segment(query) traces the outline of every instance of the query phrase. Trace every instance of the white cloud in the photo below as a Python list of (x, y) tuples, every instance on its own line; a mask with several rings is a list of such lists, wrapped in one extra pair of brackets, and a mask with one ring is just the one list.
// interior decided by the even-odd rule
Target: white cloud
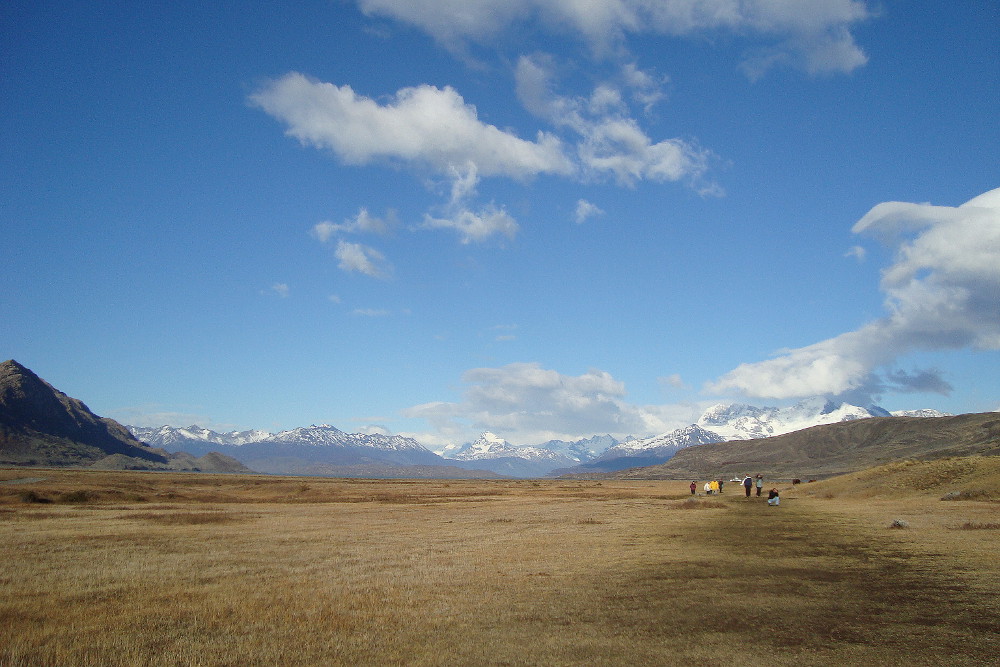
[(455, 165), (475, 164), (479, 174), (520, 178), (546, 173), (566, 174), (574, 169), (556, 137), (539, 132), (536, 142), (528, 141), (479, 120), (474, 106), (468, 105), (454, 89), (424, 85), (400, 89), (387, 104), (383, 105), (370, 98), (357, 95), (350, 86), (338, 86), (313, 80), (293, 72), (265, 85), (250, 97), (251, 102), (287, 125), (287, 133), (305, 144), (332, 150), (346, 164), (361, 165), (377, 160), (395, 160), (426, 165), (443, 173)]
[(449, 216), (440, 218), (429, 215), (425, 216), (424, 227), (431, 229), (451, 229), (457, 232), (461, 238), (461, 243), (480, 242), (494, 235), (502, 235), (512, 239), (516, 234), (519, 227), (515, 220), (503, 209), (489, 203), (476, 211), (463, 208), (452, 212)]
[(290, 289), (288, 285), (284, 283), (276, 283), (271, 286), (271, 292), (282, 298), (287, 298), (290, 293)]
[(350, 234), (376, 234), (382, 236), (388, 236), (399, 224), (396, 212), (389, 210), (384, 218), (380, 218), (370, 215), (367, 208), (362, 207), (354, 217), (346, 220), (342, 223), (333, 223), (329, 221), (324, 221), (316, 224), (312, 230), (313, 236), (322, 242), (327, 242), (334, 236), (341, 233)]
[(576, 204), (575, 213), (575, 221), (579, 224), (581, 224), (591, 217), (599, 216), (604, 214), (604, 211), (590, 202), (584, 199), (579, 199)]
[(497, 368), (478, 368), (467, 371), (462, 377), (465, 387), (461, 403), (437, 402), (410, 407), (403, 416), (424, 419), (431, 423), (440, 439), (460, 442), (484, 430), (494, 431), (515, 444), (537, 444), (552, 439), (576, 439), (606, 432), (620, 437), (631, 434), (648, 435), (663, 433), (691, 423), (697, 419), (698, 410), (692, 406), (636, 406), (625, 402), (625, 386), (606, 372), (594, 369), (578, 376), (567, 376), (533, 363), (516, 363)]
[(853, 232), (872, 236), (895, 248), (895, 262), (883, 271), (881, 285), (888, 315), (858, 329), (803, 348), (786, 351), (775, 359), (742, 365), (708, 386), (709, 391), (720, 393), (734, 390), (753, 397), (788, 398), (823, 394), (866, 393), (871, 395), (887, 391), (935, 391), (946, 394), (951, 388), (936, 371), (925, 369), (912, 374), (889, 368), (897, 359), (913, 351), (970, 348), (1000, 350), (1000, 189), (992, 190), (958, 207), (892, 202), (877, 205), (853, 226)]
[(859, 262), (864, 261), (867, 255), (867, 251), (863, 246), (855, 245), (850, 248), (844, 255), (846, 257), (851, 257), (855, 258)]
[(866, 57), (854, 41), (850, 28), (871, 16), (865, 3), (854, 0), (425, 0), (358, 0), (359, 5), (366, 14), (385, 16), (417, 26), (451, 49), (461, 51), (466, 41), (483, 42), (499, 40), (502, 32), (518, 24), (540, 25), (557, 32), (579, 35), (597, 54), (620, 52), (628, 34), (645, 34), (679, 36), (723, 30), (751, 39), (763, 40), (770, 44), (765, 51), (754, 55), (746, 66), (749, 72), (758, 74), (768, 67), (786, 63), (814, 73), (852, 70), (866, 63)]
[(611, 175), (619, 184), (632, 185), (638, 180), (675, 181), (686, 179), (706, 194), (714, 191), (716, 186), (701, 186), (700, 182), (707, 169), (712, 154), (690, 142), (677, 138), (654, 142), (630, 115), (620, 92), (609, 84), (602, 84), (596, 87), (589, 97), (570, 97), (557, 94), (554, 89), (555, 66), (550, 57), (542, 53), (531, 57), (521, 56), (516, 67), (516, 92), (524, 107), (533, 114), (578, 135), (576, 157), (583, 175), (594, 180)]
[(339, 260), (338, 265), (342, 270), (349, 272), (355, 271), (376, 278), (386, 279), (391, 274), (391, 266), (385, 261), (385, 257), (376, 249), (363, 245), (340, 240), (335, 251), (335, 256)]
[(439, 215), (425, 214), (423, 227), (430, 229), (450, 229), (458, 233), (463, 244), (474, 242), (482, 242), (493, 236), (498, 235), (513, 239), (519, 229), (517, 222), (506, 210), (491, 203), (483, 206), (474, 212), (468, 206), (468, 201), (477, 195), (476, 189), (479, 179), (475, 164), (469, 162), (463, 170), (453, 167), (449, 169), (452, 180), (450, 201), (441, 208)]

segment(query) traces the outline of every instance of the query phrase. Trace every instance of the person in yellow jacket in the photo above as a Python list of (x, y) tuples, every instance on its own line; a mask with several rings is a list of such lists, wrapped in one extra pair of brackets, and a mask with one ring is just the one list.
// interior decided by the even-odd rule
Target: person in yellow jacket
[(718, 480), (711, 480), (710, 485), (711, 493), (716, 494), (720, 493), (720, 488)]

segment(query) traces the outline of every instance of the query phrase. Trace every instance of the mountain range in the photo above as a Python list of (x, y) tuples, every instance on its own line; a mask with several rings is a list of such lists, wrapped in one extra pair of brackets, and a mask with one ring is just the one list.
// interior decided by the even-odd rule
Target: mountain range
[(383, 434), (348, 434), (330, 425), (320, 424), (273, 433), (257, 431), (220, 433), (195, 425), (183, 428), (164, 426), (156, 428), (129, 427), (130, 431), (143, 442), (175, 452), (183, 451), (195, 454), (218, 451), (237, 459), (255, 471), (273, 474), (367, 477), (495, 477), (499, 475), (448, 461), (410, 438)]
[[(80, 401), (62, 393), (14, 360), (0, 363), (0, 464), (16, 465), (240, 471), (280, 474), (373, 477), (468, 478), (529, 477), (608, 473), (648, 466), (662, 466), (682, 452), (675, 466), (664, 468), (684, 477), (698, 468), (692, 461), (715, 452), (730, 452), (703, 464), (717, 470), (724, 462), (753, 462), (754, 447), (764, 447), (761, 464), (778, 465), (777, 456), (793, 467), (799, 465), (788, 443), (803, 437), (801, 448), (822, 459), (827, 446), (833, 452), (851, 438), (869, 438), (866, 428), (851, 425), (891, 421), (900, 433), (921, 432), (904, 436), (921, 443), (932, 441), (931, 449), (982, 448), (977, 434), (962, 432), (963, 439), (949, 444), (923, 432), (921, 422), (942, 424), (943, 414), (928, 410), (890, 414), (882, 409), (811, 399), (783, 408), (720, 404), (707, 409), (693, 425), (648, 438), (629, 437), (621, 441), (607, 434), (573, 441), (552, 440), (536, 446), (515, 446), (490, 431), (443, 457), (413, 439), (397, 435), (346, 433), (326, 423), (274, 433), (256, 430), (219, 433), (199, 426), (144, 428), (123, 426), (113, 420), (96, 416)], [(876, 438), (873, 445), (850, 445), (865, 450), (856, 460), (879, 459), (864, 452), (885, 450), (908, 452), (906, 445), (884, 445)], [(835, 467), (843, 468), (852, 455), (846, 453)], [(989, 413), (984, 420), (996, 419), (996, 413)]]
[(13, 359), (0, 363), (0, 464), (22, 466), (73, 466), (109, 469), (136, 469), (232, 472), (251, 472), (233, 459), (210, 453), (198, 458), (186, 453), (174, 454), (148, 446), (135, 438), (124, 426), (113, 420), (95, 415), (82, 401), (68, 396), (40, 378), (33, 372)]
[(861, 470), (897, 461), (931, 460), (949, 457), (1000, 456), (1000, 412), (991, 412), (944, 416), (890, 416), (851, 420), (816, 426), (770, 437), (714, 443), (683, 449), (665, 463), (605, 474), (610, 477), (633, 479), (692, 479), (701, 480), (761, 473), (772, 479), (818, 479)]
[[(349, 434), (328, 425), (314, 425), (273, 434), (263, 431), (239, 431), (220, 433), (198, 426), (146, 428), (128, 427), (141, 441), (169, 450), (201, 454), (211, 450), (223, 452), (255, 470), (268, 473), (364, 476), (412, 476), (414, 465), (427, 467), (420, 476), (497, 476), (522, 478), (608, 472), (665, 463), (680, 450), (691, 446), (780, 435), (812, 426), (889, 415), (888, 411), (875, 407), (866, 408), (811, 398), (786, 408), (758, 407), (742, 404), (720, 404), (707, 409), (695, 424), (646, 439), (630, 437), (620, 441), (607, 434), (574, 441), (551, 440), (536, 446), (514, 446), (495, 433), (485, 432), (476, 440), (449, 452), (447, 458), (430, 451), (411, 438), (374, 434)], [(919, 416), (939, 416), (943, 413), (921, 411)]]

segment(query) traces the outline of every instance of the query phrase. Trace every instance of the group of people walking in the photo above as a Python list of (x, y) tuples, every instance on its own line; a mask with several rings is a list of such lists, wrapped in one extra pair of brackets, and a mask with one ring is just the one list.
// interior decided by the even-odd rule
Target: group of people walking
[[(756, 491), (756, 496), (761, 497), (763, 485), (763, 478), (761, 474), (757, 474), (755, 478), (748, 475), (745, 476), (741, 483), (744, 488), (746, 497), (749, 498), (755, 487)], [(705, 483), (704, 488), (706, 495), (720, 494), (723, 492), (724, 480), (712, 480)], [(772, 488), (769, 492), (768, 497), (768, 505), (778, 505), (780, 502), (779, 494), (776, 488)], [(697, 481), (692, 481), (690, 485), (691, 495), (695, 495), (697, 491)]]

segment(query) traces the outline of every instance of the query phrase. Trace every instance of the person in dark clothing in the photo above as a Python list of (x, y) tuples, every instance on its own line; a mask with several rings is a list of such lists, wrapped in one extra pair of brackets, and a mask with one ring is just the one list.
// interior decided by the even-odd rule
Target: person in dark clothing
[(692, 481), (690, 485), (690, 491), (691, 495), (695, 495), (696, 493), (697, 485), (695, 481)]
[(748, 499), (751, 495), (751, 491), (753, 484), (753, 479), (748, 475), (746, 475), (742, 483), (745, 489), (745, 494)]

